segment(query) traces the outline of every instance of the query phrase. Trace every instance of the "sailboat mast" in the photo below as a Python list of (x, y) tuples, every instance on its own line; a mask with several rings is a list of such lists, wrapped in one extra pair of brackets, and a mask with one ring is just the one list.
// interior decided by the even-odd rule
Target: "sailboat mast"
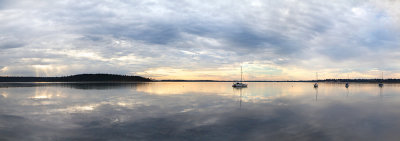
[(242, 65), (241, 67), (241, 83), (242, 81)]
[(382, 82), (383, 80), (383, 71), (382, 73)]
[(316, 72), (316, 80), (318, 83), (318, 72)]

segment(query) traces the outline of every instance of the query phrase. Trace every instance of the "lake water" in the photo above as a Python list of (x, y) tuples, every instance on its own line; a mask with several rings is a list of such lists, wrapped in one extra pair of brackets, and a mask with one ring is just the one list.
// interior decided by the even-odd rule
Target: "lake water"
[(349, 88), (345, 88), (343, 83), (320, 83), (319, 88), (313, 88), (313, 83), (294, 83), (288, 82), (274, 83), (261, 82), (249, 83), (248, 88), (238, 89), (232, 88), (230, 82), (154, 82), (150, 83), (132, 83), (112, 84), (98, 83), (94, 84), (82, 83), (0, 83), (0, 140), (69, 140), (197, 140), (201, 141), (242, 140), (341, 140), (400, 140), (400, 84), (386, 84), (382, 89), (376, 84), (358, 84), (352, 83)]

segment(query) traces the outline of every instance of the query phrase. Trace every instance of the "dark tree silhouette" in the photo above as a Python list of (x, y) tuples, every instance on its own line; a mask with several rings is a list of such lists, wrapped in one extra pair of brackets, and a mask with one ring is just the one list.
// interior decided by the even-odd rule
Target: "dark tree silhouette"
[(147, 82), (152, 81), (151, 79), (142, 77), (140, 76), (117, 75), (118, 74), (79, 74), (77, 75), (66, 76), (60, 77), (0, 77), (0, 82), (93, 82), (97, 81), (120, 82)]

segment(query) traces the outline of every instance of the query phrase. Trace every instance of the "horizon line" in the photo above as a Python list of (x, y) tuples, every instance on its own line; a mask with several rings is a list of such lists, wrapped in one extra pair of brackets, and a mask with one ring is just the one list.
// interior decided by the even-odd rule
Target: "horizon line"
[[(150, 77), (148, 77), (137, 75), (122, 74), (104, 73), (82, 73), (80, 74), (65, 75), (55, 76), (20, 76), (0, 75), (0, 77), (66, 77), (71, 76), (82, 75), (89, 74), (87, 75), (103, 74), (110, 75), (129, 76), (137, 76), (150, 79), (156, 81), (206, 81), (225, 82), (237, 82), (241, 80), (223, 80), (203, 79), (154, 79)], [(246, 80), (241, 82), (245, 82), (289, 82), (300, 82), (304, 81), (311, 82), (319, 81), (323, 81), (344, 80), (400, 80), (400, 78), (388, 78), (384, 79), (378, 78), (357, 78), (351, 79), (331, 78), (327, 78), (325, 79), (320, 79), (314, 80), (316, 79), (296, 80)]]

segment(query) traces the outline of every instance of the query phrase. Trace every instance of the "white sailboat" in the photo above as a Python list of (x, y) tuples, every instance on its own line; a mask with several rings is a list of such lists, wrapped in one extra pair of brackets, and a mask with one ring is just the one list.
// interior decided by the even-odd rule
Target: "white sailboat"
[(242, 65), (241, 67), (241, 78), (240, 82), (236, 82), (231, 86), (234, 87), (238, 88), (247, 87), (247, 84), (241, 82), (243, 81), (242, 76)]
[(381, 81), (378, 85), (379, 87), (383, 87), (383, 71), (382, 73), (382, 77)]
[(314, 88), (317, 88), (318, 86), (318, 72), (316, 72), (316, 83), (314, 84)]

